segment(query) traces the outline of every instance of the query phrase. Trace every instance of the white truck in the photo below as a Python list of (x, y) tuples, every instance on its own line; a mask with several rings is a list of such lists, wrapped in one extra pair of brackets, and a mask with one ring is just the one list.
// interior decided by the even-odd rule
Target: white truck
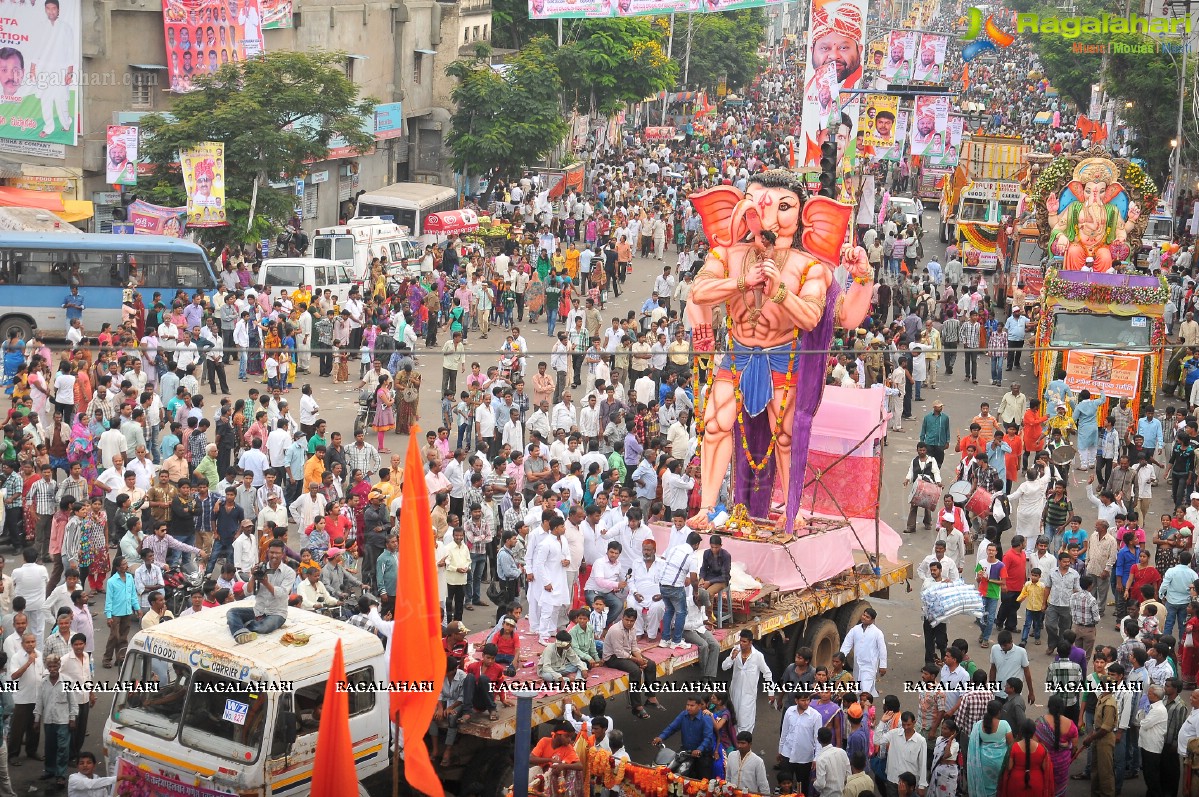
[[(348, 683), (365, 685), (389, 680), (389, 667), (382, 643), (376, 635), (319, 613), (292, 608), (283, 628), (242, 646), (233, 644), (225, 617), (231, 607), (252, 605), (247, 600), (166, 622), (134, 635), (120, 674), (123, 682), (136, 682), (143, 691), (118, 692), (104, 730), (104, 750), (110, 774), (131, 774), (145, 790), (135, 788), (135, 793), (213, 797), (257, 797), (310, 794), (320, 713), (336, 642), (341, 639)], [(351, 737), (360, 783), (357, 795), (367, 797), (368, 791), (361, 781), (389, 767), (388, 694), (369, 688), (359, 692), (348, 686)], [(286, 633), (309, 638), (301, 646), (285, 646), (281, 641)]]
[(419, 241), (411, 237), (409, 229), (378, 217), (358, 217), (348, 220), (347, 224), (320, 228), (314, 231), (312, 246), (312, 257), (337, 261), (346, 266), (353, 280), (361, 282), (369, 277), (371, 259), (378, 257), (386, 257), (391, 275), (418, 277), (421, 257), (425, 248)]

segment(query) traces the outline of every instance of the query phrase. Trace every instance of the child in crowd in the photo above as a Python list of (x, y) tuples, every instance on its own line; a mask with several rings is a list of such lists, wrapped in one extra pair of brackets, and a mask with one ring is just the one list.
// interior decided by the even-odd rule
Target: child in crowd
[(1016, 602), (1024, 604), (1025, 616), (1020, 645), (1025, 648), (1031, 632), (1035, 645), (1041, 645), (1041, 636), (1048, 594), (1048, 588), (1041, 582), (1042, 572), (1039, 567), (1033, 567), (1030, 576), (1022, 588)]

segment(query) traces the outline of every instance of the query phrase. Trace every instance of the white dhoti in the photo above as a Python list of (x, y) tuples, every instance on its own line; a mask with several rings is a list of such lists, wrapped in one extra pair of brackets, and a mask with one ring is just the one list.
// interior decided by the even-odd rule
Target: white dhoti
[(651, 598), (646, 598), (644, 603), (638, 601), (631, 594), (626, 601), (627, 608), (634, 608), (637, 612), (637, 618), (634, 629), (636, 635), (645, 635), (652, 640), (659, 636), (666, 605), (664, 600), (655, 601)]

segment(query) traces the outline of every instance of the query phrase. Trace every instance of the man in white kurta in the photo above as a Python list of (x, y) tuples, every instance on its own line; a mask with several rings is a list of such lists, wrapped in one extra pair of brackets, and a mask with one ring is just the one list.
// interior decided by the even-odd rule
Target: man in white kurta
[(1047, 497), (1046, 490), (1050, 476), (1047, 468), (1046, 472), (1036, 479), (1024, 482), (1014, 489), (1009, 496), (1009, 503), (1015, 506), (1015, 529), (1014, 533), (1026, 537), (1026, 554), (1030, 555), (1034, 552), (1036, 538), (1043, 532), (1042, 517)]
[(854, 677), (859, 683), (859, 688), (877, 697), (876, 680), (887, 673), (887, 648), (885, 636), (875, 623), (877, 612), (872, 608), (866, 608), (861, 615), (860, 623), (853, 628), (846, 637), (840, 650), (846, 656), (852, 654), (854, 659)]
[[(41, 103), (44, 125), (40, 135), (43, 139), (56, 131), (56, 119), (66, 131), (70, 131), (75, 120), (68, 105), (72, 90), (78, 88), (79, 41), (72, 25), (68, 22), (69, 14), (62, 14), (59, 2), (47, 2), (44, 7), (47, 21), (41, 32), (45, 46), (36, 63), (34, 77), (41, 97)], [(72, 7), (79, 8), (76, 2)]]
[(542, 544), (551, 537), (545, 524), (539, 522), (535, 525), (529, 525), (530, 530), (526, 540), (526, 551), (525, 555), (526, 571), (528, 582), (527, 586), (528, 614), (531, 630), (538, 631), (538, 625), (542, 590), (536, 575), (533, 570), (533, 563)]
[(663, 561), (656, 556), (656, 544), (651, 539), (642, 544), (642, 559), (634, 563), (630, 590), (625, 607), (635, 609), (638, 615), (634, 629), (636, 636), (646, 635), (651, 641), (658, 637), (665, 610), (665, 603), (660, 594), (660, 582), (664, 565)]
[(743, 629), (738, 639), (738, 646), (722, 664), (722, 670), (732, 670), (729, 694), (737, 717), (737, 730), (753, 733), (756, 722), (757, 699), (760, 691), (759, 680), (763, 678), (773, 691), (773, 675), (762, 653), (753, 646), (753, 634), (747, 629)]
[(299, 321), (300, 333), (297, 338), (298, 368), (305, 373), (309, 373), (312, 348), (312, 340), (313, 324), (311, 312), (304, 311), (300, 315)]
[(538, 545), (531, 561), (534, 583), (530, 585), (529, 590), (538, 592), (538, 611), (536, 617), (531, 617), (532, 626), (538, 633), (542, 644), (551, 644), (558, 629), (558, 619), (560, 610), (571, 603), (567, 572), (570, 562), (570, 551), (564, 537), (565, 524), (561, 516), (552, 518), (550, 532)]

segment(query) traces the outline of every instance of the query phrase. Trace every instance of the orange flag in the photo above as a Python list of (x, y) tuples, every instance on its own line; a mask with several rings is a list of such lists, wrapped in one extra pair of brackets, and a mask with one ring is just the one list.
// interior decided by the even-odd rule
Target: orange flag
[(316, 748), (310, 794), (314, 797), (343, 797), (357, 794), (358, 784), (352, 738), (349, 726), (348, 693), (336, 687), (346, 682), (346, 678), (342, 642), (338, 639), (325, 692)]
[(400, 682), (427, 682), (433, 684), (433, 692), (393, 691), (391, 695), (391, 717), (399, 713), (404, 736), (406, 778), (412, 788), (430, 797), (444, 797), (443, 788), (430, 760), (424, 738), (432, 719), (445, 673), (446, 662), (441, 643), (438, 587), (435, 566), (435, 547), (429, 499), (418, 442), (420, 431), (414, 424), (410, 429), (403, 482), (396, 587), (389, 592), (396, 596), (393, 635), (390, 641), (390, 680)]

